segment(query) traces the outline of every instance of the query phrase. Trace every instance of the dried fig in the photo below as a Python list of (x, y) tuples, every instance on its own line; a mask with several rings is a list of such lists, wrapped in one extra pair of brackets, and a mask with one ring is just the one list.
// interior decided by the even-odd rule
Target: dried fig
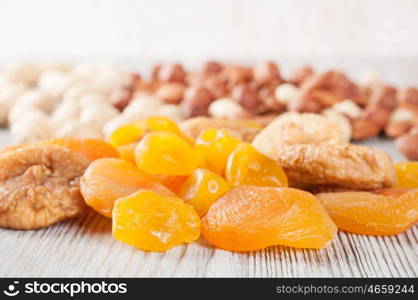
[(79, 189), (79, 179), (88, 165), (88, 161), (80, 155), (58, 146), (28, 146), (0, 155), (0, 227), (18, 229), (33, 229), (45, 227), (68, 218), (74, 217), (85, 209), (85, 204)]
[(274, 147), (270, 147), (267, 153), (266, 148), (262, 147), (258, 143), (254, 143), (258, 151), (279, 162), (288, 175), (290, 186), (306, 188), (318, 185), (353, 188), (372, 189), (393, 186), (396, 182), (396, 176), (392, 160), (386, 153), (374, 148), (370, 147), (347, 144), (348, 145), (323, 144), (317, 145), (305, 144), (289, 145), (281, 144)]

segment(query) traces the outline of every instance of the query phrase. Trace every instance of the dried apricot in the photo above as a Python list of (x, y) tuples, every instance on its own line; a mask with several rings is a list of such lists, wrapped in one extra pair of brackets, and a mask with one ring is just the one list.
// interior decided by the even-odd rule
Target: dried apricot
[(116, 200), (113, 212), (113, 221), (112, 231), (114, 238), (120, 241), (148, 251), (165, 251), (175, 246), (185, 243), (189, 243), (197, 239), (200, 235), (200, 218), (191, 206), (185, 203), (180, 199), (175, 197), (163, 196), (150, 190), (142, 190), (132, 195)]
[(108, 142), (115, 147), (117, 147), (128, 144), (132, 143), (137, 142), (145, 135), (147, 127), (145, 121), (141, 120), (140, 121), (136, 121), (122, 126), (118, 128), (114, 131), (111, 134), (108, 138)]
[(238, 251), (246, 251), (262, 249), (274, 245), (282, 245), (300, 248), (321, 248), (326, 246), (333, 238), (337, 232), (337, 228), (325, 210), (313, 195), (304, 191), (290, 188), (259, 187), (251, 186), (241, 186), (230, 191), (216, 201), (210, 208), (207, 214), (202, 220), (202, 234), (208, 241), (217, 246), (224, 249)]
[(188, 176), (184, 176), (166, 175), (153, 175), (153, 177), (167, 187), (177, 195), (178, 195), (179, 192), (181, 187), (184, 183), (187, 180)]
[(216, 129), (210, 128), (202, 131), (197, 139), (195, 148), (199, 158), (201, 167), (204, 167), (222, 176), (223, 176), (227, 161), (230, 154), (236, 147), (241, 141), (233, 137), (227, 130), (221, 129)]
[(418, 188), (418, 162), (401, 162), (395, 164), (395, 167), (398, 180), (397, 187), (414, 188)]
[(124, 160), (133, 164), (135, 164), (135, 149), (138, 143), (136, 142), (128, 144), (125, 145), (119, 146), (118, 145), (117, 149), (119, 153), (119, 157)]
[(89, 163), (84, 157), (63, 147), (51, 145), (25, 146), (19, 149), (9, 151), (0, 156), (0, 227), (19, 229), (34, 229), (47, 226), (65, 219), (73, 217), (84, 211), (86, 206), (80, 193), (79, 179)]
[(370, 192), (354, 192), (324, 193), (315, 195), (328, 212), (333, 220), (340, 229), (354, 233), (370, 235), (393, 235), (404, 231), (410, 227), (418, 221), (418, 189), (414, 189), (410, 190), (406, 189), (382, 189), (374, 193)]
[(86, 203), (101, 214), (107, 217), (111, 217), (114, 201), (121, 197), (127, 196), (141, 189), (147, 189), (154, 190), (160, 193), (168, 195), (174, 195), (170, 190), (143, 172), (134, 165), (127, 162), (121, 159), (107, 158), (97, 160), (90, 164), (80, 181), (81, 191)]
[(276, 187), (288, 187), (288, 182), (287, 177), (284, 171), (280, 165), (257, 151), (251, 144), (242, 143), (237, 146), (228, 159), (227, 165), (225, 171), (225, 177), (233, 186), (244, 185), (267, 186)]
[(148, 174), (169, 175), (190, 175), (197, 166), (198, 160), (197, 155), (191, 145), (174, 133), (161, 131), (149, 133), (140, 141), (135, 150), (135, 158), (137, 166), (142, 170)]
[(79, 153), (90, 161), (93, 161), (100, 158), (111, 157), (119, 157), (118, 151), (111, 145), (104, 141), (96, 139), (87, 139), (65, 138), (55, 138), (41, 141), (35, 144), (44, 145), (55, 145), (64, 147), (72, 151)]
[(187, 202), (192, 205), (199, 215), (202, 218), (207, 212), (209, 208), (217, 199), (231, 189), (230, 184), (223, 178), (219, 175), (206, 169), (198, 168), (189, 176), (181, 188), (179, 194), (180, 197)]

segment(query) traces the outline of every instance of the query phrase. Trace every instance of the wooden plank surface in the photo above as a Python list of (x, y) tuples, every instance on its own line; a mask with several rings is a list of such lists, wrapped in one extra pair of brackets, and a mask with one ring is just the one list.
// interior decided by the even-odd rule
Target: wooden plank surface
[[(189, 245), (180, 246), (164, 253), (144, 252), (114, 240), (111, 235), (111, 221), (91, 212), (84, 216), (43, 229), (34, 231), (0, 230), (0, 255), (3, 259), (0, 268), (0, 277), (22, 277), (26, 276), (55, 277), (188, 277), (418, 277), (418, 228), (415, 226), (403, 234), (391, 237), (373, 237), (342, 233), (338, 235), (328, 248), (320, 250), (302, 250), (278, 246), (255, 252), (245, 253), (235, 253), (212, 248), (202, 239)], [(396, 161), (403, 159), (393, 146), (392, 141), (382, 140), (373, 140), (368, 143), (388, 151)], [(6, 144), (8, 140), (6, 132), (0, 132), (0, 144)]]

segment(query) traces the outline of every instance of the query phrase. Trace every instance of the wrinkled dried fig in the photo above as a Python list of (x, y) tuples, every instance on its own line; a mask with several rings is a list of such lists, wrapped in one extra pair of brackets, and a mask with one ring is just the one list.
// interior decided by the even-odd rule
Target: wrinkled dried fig
[(387, 187), (393, 186), (396, 182), (395, 172), (391, 158), (386, 153), (374, 148), (349, 144), (347, 145), (338, 145), (326, 144), (316, 145), (301, 144), (297, 145), (283, 145), (277, 148), (274, 157), (281, 165), (284, 169), (289, 179), (290, 185), (297, 187), (309, 187), (317, 185), (324, 185), (342, 187), (369, 189)]
[(49, 146), (29, 146), (5, 153), (0, 156), (0, 227), (18, 229), (33, 229), (45, 227), (68, 218), (74, 217), (85, 209), (85, 204), (79, 189), (79, 179), (88, 165), (88, 161), (80, 155), (61, 147), (47, 145)]

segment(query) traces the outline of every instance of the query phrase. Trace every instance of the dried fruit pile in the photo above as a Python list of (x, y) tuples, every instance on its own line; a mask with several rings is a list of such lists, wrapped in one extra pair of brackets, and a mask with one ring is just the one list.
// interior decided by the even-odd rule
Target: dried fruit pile
[[(308, 66), (302, 67), (289, 76), (284, 76), (276, 62), (262, 62), (252, 67), (208, 61), (199, 72), (188, 71), (180, 64), (168, 64), (156, 65), (152, 70), (150, 80), (143, 79), (136, 73), (131, 73), (107, 64), (83, 64), (72, 66), (66, 64), (36, 63), (23, 63), (10, 65), (0, 72), (0, 125), (9, 125), (16, 144), (57, 137), (103, 138), (122, 125), (154, 115), (165, 116), (178, 121), (198, 117), (210, 117), (228, 120), (249, 119), (265, 125), (282, 113), (289, 111), (324, 115), (344, 125), (342, 139), (361, 140), (383, 134), (396, 140), (396, 146), (409, 160), (418, 160), (418, 87), (398, 89), (381, 81), (376, 74), (366, 74), (356, 82), (342, 72), (335, 70), (319, 72)], [(248, 138), (255, 136), (248, 131)]]
[(287, 114), (279, 118), (263, 129), (252, 122), (210, 119), (196, 119), (183, 125), (184, 132), (173, 120), (162, 117), (152, 117), (126, 124), (111, 133), (107, 141), (69, 138), (46, 140), (32, 144), (4, 148), (0, 154), (0, 226), (5, 228), (32, 229), (50, 225), (81, 213), (87, 205), (105, 217), (112, 218), (112, 234), (118, 240), (147, 251), (164, 251), (181, 244), (196, 241), (201, 235), (216, 247), (234, 251), (252, 251), (275, 245), (282, 245), (300, 248), (323, 248), (331, 242), (339, 229), (349, 232), (372, 235), (393, 235), (404, 231), (418, 222), (418, 164), (406, 161), (395, 165), (387, 154), (376, 149), (348, 144), (349, 139), (344, 133), (347, 128), (346, 123), (335, 117), (306, 114)]

